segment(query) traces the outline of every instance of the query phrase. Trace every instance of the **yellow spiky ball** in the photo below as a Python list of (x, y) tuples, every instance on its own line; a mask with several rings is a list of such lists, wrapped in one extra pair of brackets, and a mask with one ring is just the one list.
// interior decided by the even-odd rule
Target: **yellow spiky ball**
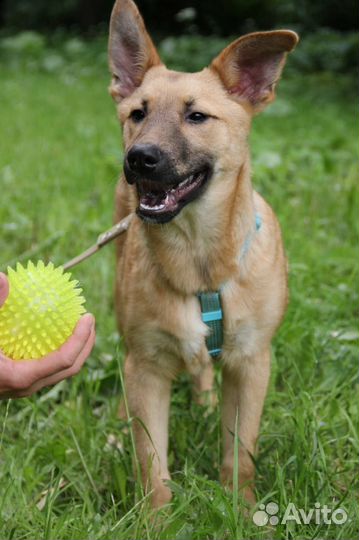
[(81, 296), (82, 290), (78, 286), (78, 281), (71, 280), (71, 273), (65, 273), (62, 267), (55, 268), (52, 263), (45, 265), (42, 260), (35, 265), (30, 261), (25, 269), (19, 262), (14, 270), (8, 267), (9, 295), (5, 303), (0, 309), (0, 350), (6, 355), (14, 360), (33, 359), (39, 358), (59, 348), (68, 338), (72, 333), (77, 322), (85, 310), (83, 306), (85, 299)]

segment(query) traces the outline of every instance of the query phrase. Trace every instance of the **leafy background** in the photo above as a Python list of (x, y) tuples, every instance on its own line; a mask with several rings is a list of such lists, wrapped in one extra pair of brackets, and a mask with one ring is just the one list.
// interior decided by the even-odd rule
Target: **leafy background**
[[(185, 376), (175, 383), (172, 401), (169, 451), (174, 497), (172, 507), (153, 517), (132, 473), (131, 423), (119, 422), (117, 411), (122, 385), (123, 346), (116, 330), (113, 312), (114, 253), (111, 246), (73, 272), (83, 285), (89, 309), (97, 318), (97, 346), (79, 376), (27, 399), (0, 402), (0, 538), (5, 539), (244, 539), (357, 538), (359, 530), (357, 506), (358, 482), (357, 385), (358, 333), (358, 193), (356, 68), (358, 44), (354, 9), (351, 2), (291, 2), (258, 0), (249, 2), (198, 3), (139, 1), (159, 45), (161, 55), (173, 69), (196, 70), (204, 66), (231, 39), (243, 31), (284, 25), (301, 31), (302, 40), (286, 66), (275, 103), (254, 121), (252, 137), (253, 183), (273, 206), (281, 222), (290, 265), (291, 305), (273, 345), (273, 371), (262, 423), (257, 460), (257, 494), (259, 502), (277, 501), (282, 513), (289, 501), (309, 510), (316, 502), (346, 509), (350, 518), (343, 526), (290, 523), (258, 528), (237, 505), (236, 496), (225, 492), (218, 483), (220, 456), (219, 409), (210, 412), (192, 402), (190, 384)], [(107, 90), (106, 28), (111, 2), (56, 2), (8, 0), (0, 3), (0, 191), (0, 269), (31, 258), (51, 260), (59, 265), (87, 247), (112, 221), (114, 187), (122, 164), (121, 134)]]

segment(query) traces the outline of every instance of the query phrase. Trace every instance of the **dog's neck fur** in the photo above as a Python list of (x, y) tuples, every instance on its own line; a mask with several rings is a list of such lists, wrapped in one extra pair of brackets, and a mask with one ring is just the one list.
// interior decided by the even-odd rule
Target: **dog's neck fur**
[(186, 295), (208, 290), (213, 291), (237, 274), (241, 249), (247, 237), (254, 230), (254, 214), (253, 191), (250, 178), (250, 162), (248, 157), (238, 172), (219, 180), (217, 186), (220, 191), (221, 181), (232, 183), (230, 189), (223, 187), (213, 204), (213, 193), (203, 202), (199, 201), (195, 212), (190, 211), (191, 204), (183, 210), (179, 217), (167, 225), (149, 227), (144, 224), (142, 228), (145, 240), (150, 249), (154, 262), (158, 266), (161, 279), (166, 279), (174, 290), (182, 294)]

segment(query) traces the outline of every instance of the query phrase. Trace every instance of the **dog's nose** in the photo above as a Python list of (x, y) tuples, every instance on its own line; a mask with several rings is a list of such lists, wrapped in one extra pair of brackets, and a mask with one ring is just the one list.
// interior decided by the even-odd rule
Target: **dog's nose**
[(127, 160), (129, 168), (132, 172), (141, 174), (145, 175), (147, 173), (153, 173), (156, 169), (160, 162), (162, 158), (162, 152), (157, 146), (149, 144), (137, 144), (130, 149), (127, 154)]

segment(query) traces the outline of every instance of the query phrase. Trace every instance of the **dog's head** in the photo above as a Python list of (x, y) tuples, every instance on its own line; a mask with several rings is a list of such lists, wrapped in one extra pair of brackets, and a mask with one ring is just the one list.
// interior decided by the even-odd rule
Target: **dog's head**
[(138, 199), (137, 213), (144, 220), (154, 223), (164, 223), (170, 221), (190, 202), (199, 201), (226, 177), (239, 170), (247, 154), (247, 139), (252, 115), (261, 110), (274, 99), (274, 90), (281, 73), (287, 53), (292, 50), (299, 39), (294, 32), (286, 30), (248, 34), (233, 42), (216, 57), (209, 67), (198, 73), (181, 73), (168, 70), (163, 64), (146, 30), (141, 16), (132, 0), (117, 0), (111, 16), (109, 45), (109, 58), (112, 77), (110, 92), (117, 103), (124, 134), (125, 152), (124, 172), (127, 182), (135, 185)]

